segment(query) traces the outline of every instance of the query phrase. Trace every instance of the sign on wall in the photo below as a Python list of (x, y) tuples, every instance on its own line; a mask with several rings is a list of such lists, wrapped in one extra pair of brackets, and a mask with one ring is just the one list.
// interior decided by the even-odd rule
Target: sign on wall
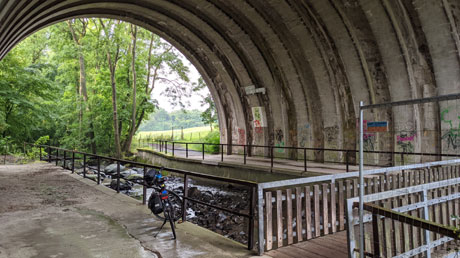
[(262, 127), (266, 127), (267, 126), (266, 123), (264, 107), (252, 107), (252, 111), (254, 124), (254, 128)]
[(368, 120), (367, 125), (367, 132), (387, 132), (388, 130), (388, 121), (384, 121), (370, 122)]

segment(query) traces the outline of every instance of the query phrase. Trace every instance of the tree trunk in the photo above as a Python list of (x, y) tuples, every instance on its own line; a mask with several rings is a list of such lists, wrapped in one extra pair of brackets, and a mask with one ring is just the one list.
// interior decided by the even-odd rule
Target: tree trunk
[[(122, 151), (121, 153), (120, 137), (118, 117), (117, 106), (117, 99), (116, 82), (115, 78), (116, 68), (118, 60), (119, 51), (120, 51), (119, 47), (117, 44), (115, 55), (113, 61), (110, 52), (110, 47), (112, 46), (107, 46), (106, 52), (107, 54), (107, 60), (109, 68), (110, 74), (111, 83), (112, 91), (112, 99), (113, 117), (114, 141), (116, 153), (116, 158), (121, 158)], [(109, 35), (108, 31), (102, 19), (98, 19), (101, 25), (104, 30), (106, 36)]]
[[(85, 104), (85, 112), (90, 112), (90, 108), (88, 102), (88, 97), (86, 83), (86, 70), (85, 61), (82, 50), (80, 41), (86, 33), (86, 23), (82, 22), (83, 28), (78, 38), (75, 31), (72, 25), (72, 21), (68, 21), (68, 25), (74, 41), (78, 49), (79, 55), (80, 74), (79, 85), (79, 94)], [(89, 125), (89, 131), (85, 134), (90, 140), (90, 145), (92, 153), (95, 154), (97, 153), (97, 149), (96, 145), (95, 140), (94, 126), (92, 120), (90, 120)], [(84, 114), (83, 110), (80, 105), (80, 132), (81, 130), (82, 122)]]
[[(112, 98), (113, 116), (114, 136), (114, 140), (116, 152), (116, 158), (121, 158), (121, 153), (120, 138), (118, 122), (117, 103), (116, 97), (117, 95), (116, 87), (115, 74), (115, 70), (110, 69), (111, 71), (110, 80), (111, 78), (112, 94)], [(110, 58), (110, 54), (108, 54), (108, 59), (111, 64)]]
[(137, 30), (137, 26), (133, 25), (131, 25), (132, 41), (132, 60), (131, 64), (132, 74), (132, 104), (131, 123), (128, 135), (123, 147), (123, 152), (127, 153), (130, 149), (130, 148), (134, 134), (136, 131), (136, 113), (137, 105), (136, 101), (137, 85), (135, 64), (136, 56), (136, 52)]

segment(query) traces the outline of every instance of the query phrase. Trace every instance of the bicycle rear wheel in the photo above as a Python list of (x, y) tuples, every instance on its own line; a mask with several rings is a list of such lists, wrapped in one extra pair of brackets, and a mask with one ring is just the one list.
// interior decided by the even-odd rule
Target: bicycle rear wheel
[[(172, 221), (178, 221), (182, 216), (182, 203), (183, 203), (182, 199), (178, 194), (173, 191), (168, 190), (168, 198), (164, 203), (164, 209), (168, 209), (167, 210), (166, 214), (170, 214), (166, 216), (172, 216), (170, 217), (174, 220)], [(155, 216), (156, 217), (162, 220), (168, 219), (169, 218), (165, 218), (164, 213), (159, 213), (161, 214), (154, 214)]]

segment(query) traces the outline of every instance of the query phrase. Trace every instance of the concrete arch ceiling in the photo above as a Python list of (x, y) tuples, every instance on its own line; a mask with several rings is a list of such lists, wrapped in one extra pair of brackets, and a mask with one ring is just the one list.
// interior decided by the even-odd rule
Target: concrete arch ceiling
[[(223, 142), (288, 146), (355, 149), (356, 145), (357, 102), (377, 103), (460, 92), (460, 2), (456, 0), (236, 0), (132, 0), (0, 0), (0, 59), (19, 42), (34, 32), (51, 24), (75, 17), (107, 17), (129, 21), (153, 31), (175, 45), (198, 69), (206, 81), (217, 105)], [(406, 113), (384, 110), (367, 114), (369, 120), (388, 120), (393, 130), (416, 131), (415, 151), (441, 151), (439, 106), (432, 105), (431, 109), (408, 108)], [(377, 139), (374, 149), (398, 150), (395, 133)], [(421, 135), (422, 130), (438, 130), (437, 135)], [(323, 159), (319, 152), (315, 158)]]

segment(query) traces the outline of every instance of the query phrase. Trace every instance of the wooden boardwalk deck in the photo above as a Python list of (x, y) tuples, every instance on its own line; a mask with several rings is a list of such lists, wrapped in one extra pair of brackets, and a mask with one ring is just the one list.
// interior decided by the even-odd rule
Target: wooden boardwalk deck
[(348, 257), (347, 246), (347, 240), (346, 231), (342, 231), (337, 233), (320, 237), (310, 240), (291, 245), (267, 252), (265, 255), (276, 258), (337, 258)]

